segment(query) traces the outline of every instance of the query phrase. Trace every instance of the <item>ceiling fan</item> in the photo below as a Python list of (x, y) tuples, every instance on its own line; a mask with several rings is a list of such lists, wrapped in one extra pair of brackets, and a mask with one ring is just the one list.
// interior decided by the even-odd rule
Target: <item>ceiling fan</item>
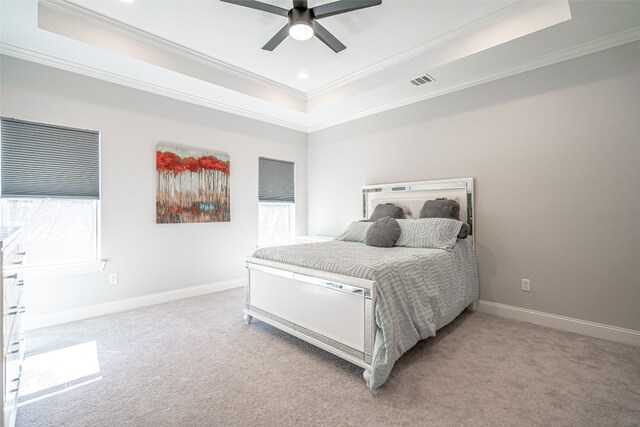
[(280, 7), (254, 0), (221, 0), (221, 1), (259, 10), (278, 15), (288, 17), (289, 22), (261, 48), (272, 52), (288, 35), (297, 40), (307, 40), (315, 35), (319, 39), (336, 53), (346, 49), (344, 45), (316, 20), (381, 4), (383, 0), (343, 0), (308, 8), (306, 0), (293, 0), (293, 8), (289, 10)]

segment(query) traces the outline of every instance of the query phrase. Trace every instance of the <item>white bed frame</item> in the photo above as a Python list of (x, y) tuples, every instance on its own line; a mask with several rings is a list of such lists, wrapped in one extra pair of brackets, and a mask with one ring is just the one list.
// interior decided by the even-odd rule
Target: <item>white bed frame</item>
[[(376, 282), (287, 264), (250, 257), (246, 259), (247, 275), (245, 290), (244, 320), (249, 325), (254, 317), (258, 319), (364, 368), (363, 378), (369, 384), (375, 335)], [(472, 178), (363, 186), (363, 217), (368, 218), (375, 206), (381, 203), (394, 203), (403, 207), (408, 217), (417, 218), (425, 201), (441, 197), (457, 200), (461, 207), (461, 219), (471, 226), (469, 238), (473, 245), (473, 209), (474, 203)], [(476, 300), (468, 308), (475, 311), (478, 305)]]

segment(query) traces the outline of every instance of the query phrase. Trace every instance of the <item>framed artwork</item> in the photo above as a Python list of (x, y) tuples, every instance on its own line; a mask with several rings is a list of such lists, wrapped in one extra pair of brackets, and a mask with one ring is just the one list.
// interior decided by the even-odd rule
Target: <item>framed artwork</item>
[(228, 154), (165, 144), (158, 144), (156, 148), (156, 223), (183, 223), (230, 222), (230, 163)]

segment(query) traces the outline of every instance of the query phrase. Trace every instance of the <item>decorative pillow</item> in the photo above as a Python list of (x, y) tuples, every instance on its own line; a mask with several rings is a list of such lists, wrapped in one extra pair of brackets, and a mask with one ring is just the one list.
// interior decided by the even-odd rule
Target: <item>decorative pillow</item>
[(369, 222), (354, 221), (349, 225), (343, 233), (337, 236), (335, 240), (354, 242), (359, 242), (364, 243), (366, 238), (367, 230), (373, 223)]
[(427, 200), (421, 209), (420, 218), (449, 218), (459, 220), (460, 206), (457, 201), (444, 198), (438, 198), (434, 200)]
[(470, 225), (464, 222), (463, 221), (461, 229), (458, 235), (458, 239), (465, 239), (467, 238), (469, 234), (471, 229)]
[(397, 220), (388, 216), (386, 216), (377, 220), (371, 224), (366, 233), (365, 243), (370, 246), (383, 247), (392, 247), (399, 238), (401, 231), (400, 226)]
[[(420, 218), (447, 218), (459, 220), (460, 206), (457, 201), (444, 198), (436, 198), (438, 199), (425, 201), (420, 214)], [(462, 227), (458, 236), (459, 239), (464, 239), (469, 235), (470, 227), (467, 223), (463, 223)]]
[(402, 208), (391, 203), (387, 203), (385, 204), (380, 204), (375, 207), (374, 210), (369, 219), (370, 222), (372, 222), (382, 218), (388, 216), (392, 218), (400, 219), (404, 217), (404, 212)]
[(411, 219), (397, 220), (402, 230), (395, 246), (413, 247), (417, 248), (452, 249), (455, 245), (457, 241), (457, 237), (461, 229), (463, 223), (457, 220), (445, 218), (422, 218), (420, 219)]

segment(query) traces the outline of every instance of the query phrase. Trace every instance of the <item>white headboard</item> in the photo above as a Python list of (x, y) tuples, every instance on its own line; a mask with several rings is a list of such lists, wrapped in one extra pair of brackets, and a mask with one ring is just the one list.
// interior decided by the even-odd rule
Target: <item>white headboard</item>
[(418, 218), (423, 205), (425, 201), (442, 197), (455, 200), (460, 204), (460, 220), (468, 223), (471, 228), (470, 236), (473, 244), (474, 225), (473, 208), (474, 204), (473, 183), (473, 178), (453, 179), (373, 185), (363, 186), (363, 218), (368, 218), (376, 205), (384, 203), (393, 203), (404, 208), (406, 218)]

